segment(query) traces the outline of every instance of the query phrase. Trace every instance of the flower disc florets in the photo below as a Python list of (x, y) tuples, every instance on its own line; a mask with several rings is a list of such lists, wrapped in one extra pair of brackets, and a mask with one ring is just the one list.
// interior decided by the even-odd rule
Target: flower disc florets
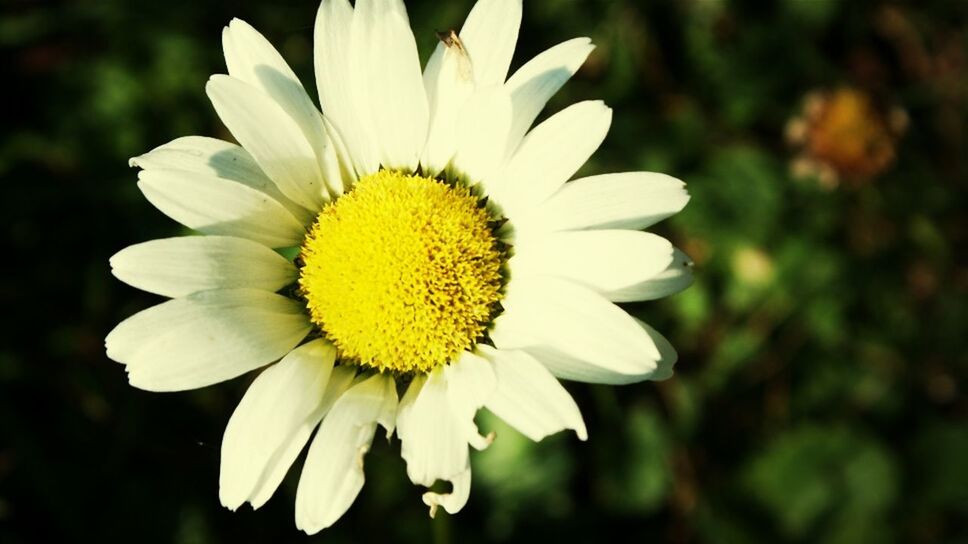
[(426, 372), (453, 359), (483, 336), (501, 297), (503, 253), (490, 225), (492, 219), (477, 197), (464, 187), (455, 187), (438, 180), (384, 169), (359, 181), (352, 191), (322, 209), (302, 248), (299, 284), (313, 321), (337, 347), (342, 358), (376, 369), (401, 373)]

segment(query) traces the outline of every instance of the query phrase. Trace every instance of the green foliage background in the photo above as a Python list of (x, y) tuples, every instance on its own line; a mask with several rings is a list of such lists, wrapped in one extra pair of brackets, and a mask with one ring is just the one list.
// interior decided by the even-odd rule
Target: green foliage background
[[(160, 299), (125, 286), (109, 276), (108, 257), (126, 245), (182, 232), (141, 197), (126, 159), (183, 134), (226, 136), (202, 90), (209, 73), (223, 72), (219, 31), (234, 15), (251, 22), (275, 43), (311, 88), (313, 0), (276, 2), (83, 0), (51, 2), (6, 0), (0, 8), (0, 67), (5, 93), (0, 141), (0, 238), (5, 246), (0, 298), (4, 314), (0, 345), (0, 542), (427, 542), (593, 541), (734, 542), (968, 542), (968, 403), (964, 394), (968, 351), (965, 100), (968, 96), (968, 2), (897, 0), (528, 0), (515, 66), (564, 39), (588, 34), (599, 47), (579, 74), (550, 104), (549, 112), (581, 99), (602, 98), (615, 109), (614, 127), (584, 173), (656, 169), (684, 179), (693, 197), (686, 211), (658, 228), (697, 260), (697, 284), (669, 300), (629, 307), (669, 336), (682, 355), (673, 380), (618, 387), (569, 384), (589, 425), (588, 443), (562, 433), (535, 445), (485, 413), (480, 424), (500, 437), (487, 452), (475, 453), (471, 503), (460, 515), (430, 521), (394, 444), (377, 440), (367, 464), (367, 484), (353, 508), (333, 529), (308, 539), (293, 524), (294, 472), (266, 508), (231, 513), (217, 504), (220, 433), (251, 377), (193, 392), (167, 396), (128, 387), (122, 367), (104, 358), (102, 338), (116, 322)], [(808, 90), (852, 84), (905, 109), (912, 120), (892, 169), (868, 183), (829, 190), (791, 176), (782, 130)], [(459, 26), (472, 1), (407, 1), (423, 56), (435, 45), (433, 31)], [(899, 38), (879, 24), (890, 8), (914, 30)], [(760, 254), (761, 274), (749, 274), (741, 255)]]

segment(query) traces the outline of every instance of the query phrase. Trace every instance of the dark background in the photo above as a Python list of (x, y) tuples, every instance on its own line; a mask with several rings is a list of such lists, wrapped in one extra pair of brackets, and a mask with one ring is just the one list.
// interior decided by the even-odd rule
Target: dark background
[[(460, 515), (429, 520), (418, 489), (407, 481), (397, 444), (377, 440), (368, 460), (366, 488), (337, 526), (309, 539), (293, 523), (295, 471), (262, 511), (230, 513), (217, 503), (220, 434), (251, 376), (185, 394), (153, 394), (129, 387), (122, 367), (104, 358), (103, 337), (119, 320), (160, 300), (112, 279), (107, 258), (129, 244), (183, 232), (141, 197), (126, 159), (183, 134), (228, 137), (202, 91), (209, 74), (223, 71), (220, 30), (233, 16), (243, 18), (267, 34), (313, 92), (311, 35), (317, 2), (97, 1), (3, 1), (0, 14), (0, 120), (0, 239), (3, 245), (0, 354), (0, 542), (446, 542), (501, 542), (526, 540), (670, 542), (968, 542), (968, 402), (964, 395), (968, 348), (965, 100), (968, 96), (968, 1), (711, 0), (649, 1), (528, 0), (514, 68), (547, 47), (576, 36), (589, 35), (599, 47), (576, 77), (550, 104), (551, 112), (580, 99), (602, 98), (615, 109), (612, 131), (584, 174), (638, 169), (668, 172), (687, 181), (693, 199), (685, 211), (657, 228), (696, 259), (697, 282), (688, 291), (666, 300), (630, 308), (669, 336), (682, 355), (673, 380), (618, 387), (569, 384), (589, 427), (588, 443), (563, 432), (536, 445), (482, 413), (481, 426), (500, 435), (488, 452), (475, 453), (472, 498)], [(407, 1), (423, 58), (434, 45), (433, 31), (460, 26), (471, 1)], [(807, 95), (807, 120), (815, 124), (798, 147), (788, 144), (786, 134), (802, 130)]]

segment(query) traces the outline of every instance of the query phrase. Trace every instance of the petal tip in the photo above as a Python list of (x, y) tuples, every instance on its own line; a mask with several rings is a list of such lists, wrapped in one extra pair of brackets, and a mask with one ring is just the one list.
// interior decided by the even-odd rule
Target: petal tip
[(223, 84), (227, 81), (232, 79), (230, 75), (224, 74), (211, 74), (206, 83), (205, 88), (207, 94), (211, 95), (212, 89), (215, 85), (219, 85)]
[[(428, 504), (429, 508), (429, 517), (434, 520), (439, 504), (434, 501)], [(428, 503), (428, 500), (425, 495), (424, 503)]]
[(240, 506), (244, 503), (244, 499), (243, 501), (234, 500), (228, 497), (226, 493), (220, 491), (219, 496), (220, 502), (222, 506), (232, 512), (236, 512)]

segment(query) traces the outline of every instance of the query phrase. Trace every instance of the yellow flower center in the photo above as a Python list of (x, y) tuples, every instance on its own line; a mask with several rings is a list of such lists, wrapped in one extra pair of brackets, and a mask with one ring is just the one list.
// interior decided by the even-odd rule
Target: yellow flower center
[(298, 282), (314, 322), (339, 351), (342, 358), (377, 369), (402, 373), (426, 372), (453, 359), (481, 338), (496, 311), (501, 294), (504, 253), (489, 224), (490, 217), (478, 198), (465, 188), (455, 187), (434, 179), (383, 170), (359, 180), (353, 190), (322, 210), (306, 239), (300, 253), (303, 264)]

